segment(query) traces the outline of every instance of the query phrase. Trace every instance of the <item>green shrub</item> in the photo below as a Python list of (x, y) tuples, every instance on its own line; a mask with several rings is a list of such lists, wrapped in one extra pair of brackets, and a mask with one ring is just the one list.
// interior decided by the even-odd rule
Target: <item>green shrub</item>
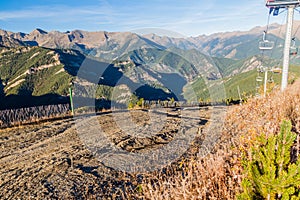
[(290, 121), (283, 121), (281, 125), (281, 129), (279, 134), (273, 135), (267, 137), (263, 134), (252, 148), (248, 156), (243, 159), (245, 177), (242, 182), (243, 193), (238, 196), (238, 199), (269, 199), (267, 200), (276, 199), (299, 199), (300, 195), (299, 196), (300, 190), (299, 191), (300, 181), (300, 165), (299, 161), (292, 163), (291, 160), (291, 148), (296, 138), (296, 134), (291, 132), (291, 128), (292, 126)]
[(137, 102), (136, 105), (139, 107), (143, 107), (144, 102), (144, 98), (140, 98)]
[(139, 98), (135, 95), (133, 94), (130, 98), (130, 99), (127, 106), (128, 106), (128, 109), (139, 108), (143, 108), (144, 102), (144, 98)]

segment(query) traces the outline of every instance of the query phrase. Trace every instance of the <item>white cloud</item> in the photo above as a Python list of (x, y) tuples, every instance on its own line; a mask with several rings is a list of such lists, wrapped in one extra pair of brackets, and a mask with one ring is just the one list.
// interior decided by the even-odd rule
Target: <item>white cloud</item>
[(0, 20), (23, 19), (37, 19), (53, 17), (55, 18), (68, 17), (72, 17), (77, 18), (77, 16), (108, 16), (110, 13), (100, 7), (90, 7), (92, 6), (83, 7), (77, 8), (79, 7), (57, 6), (38, 6), (40, 7), (36, 7), (28, 8), (23, 10), (9, 11), (0, 11)]
[(4, 23), (16, 24), (20, 25), (22, 22), (34, 28), (41, 24), (46, 26), (43, 27), (51, 26), (51, 29), (78, 28), (89, 30), (125, 31), (129, 31), (133, 29), (152, 28), (161, 28), (179, 32), (185, 35), (192, 35), (207, 34), (219, 31), (228, 30), (234, 30), (251, 28), (258, 25), (265, 25), (267, 20), (267, 10), (262, 0), (244, 1), (231, 0), (230, 2), (222, 0), (204, 0), (178, 1), (174, 2), (170, 0), (155, 0), (144, 2), (142, 1), (133, 3), (129, 1), (118, 4), (112, 4), (105, 0), (99, 0), (97, 5), (76, 7), (63, 5), (30, 7), (21, 10), (9, 11), (0, 11), (0, 21)]

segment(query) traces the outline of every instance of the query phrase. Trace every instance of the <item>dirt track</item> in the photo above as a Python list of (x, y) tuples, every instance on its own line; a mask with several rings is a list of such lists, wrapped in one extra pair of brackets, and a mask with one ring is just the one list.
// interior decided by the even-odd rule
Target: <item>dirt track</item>
[[(0, 199), (84, 199), (96, 197), (100, 199), (104, 198), (121, 199), (128, 199), (126, 195), (136, 193), (136, 187), (139, 183), (140, 178), (125, 172), (115, 170), (105, 165), (101, 162), (87, 149), (85, 145), (88, 141), (83, 141), (85, 134), (78, 136), (74, 119), (65, 119), (63, 120), (36, 125), (30, 125), (0, 130)], [(185, 119), (181, 115), (180, 111), (168, 110), (168, 115), (164, 115), (164, 122), (162, 126), (155, 131), (151, 124), (159, 123), (160, 117), (152, 117), (162, 113), (150, 114), (144, 111), (136, 111), (130, 112), (131, 119), (135, 126), (127, 124), (127, 126), (116, 123), (124, 121), (125, 114), (108, 114), (82, 119), (88, 121), (94, 118), (98, 120), (102, 130), (107, 136), (112, 146), (116, 146), (127, 152), (144, 152), (151, 149), (160, 147), (172, 141), (180, 129), (182, 129), (182, 119), (190, 123), (184, 129), (204, 133), (206, 131), (201, 131), (209, 120), (212, 109), (190, 110), (190, 118)], [(91, 135), (95, 127), (91, 127), (90, 131)], [(152, 133), (146, 131), (150, 128)], [(96, 148), (94, 146), (88, 148), (90, 149)], [(134, 133), (140, 133), (135, 136)]]

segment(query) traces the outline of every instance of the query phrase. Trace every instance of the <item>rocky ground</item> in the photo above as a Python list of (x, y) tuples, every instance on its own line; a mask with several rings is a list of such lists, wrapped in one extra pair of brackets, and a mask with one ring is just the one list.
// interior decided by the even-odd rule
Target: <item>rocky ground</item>
[[(206, 139), (202, 136), (212, 131), (205, 130), (213, 121), (220, 122), (224, 108), (216, 108), (208, 107), (199, 109), (175, 109), (146, 111), (138, 110), (127, 112), (114, 112), (94, 116), (66, 119), (35, 125), (30, 125), (4, 129), (0, 130), (0, 199), (126, 199), (130, 198), (139, 199), (138, 186), (146, 172), (138, 173), (142, 170), (156, 169), (165, 163), (158, 160), (175, 161), (177, 157), (187, 152), (196, 152), (197, 144), (215, 141)], [(168, 152), (174, 156), (168, 156), (164, 157)], [(155, 166), (150, 168), (156, 160)], [(148, 160), (151, 156), (152, 163)], [(170, 147), (164, 149), (165, 145)], [(183, 145), (185, 141), (188, 145)]]

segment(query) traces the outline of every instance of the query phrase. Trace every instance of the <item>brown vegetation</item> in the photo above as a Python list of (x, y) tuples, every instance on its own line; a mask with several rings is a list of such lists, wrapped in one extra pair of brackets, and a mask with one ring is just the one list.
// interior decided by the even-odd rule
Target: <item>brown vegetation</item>
[[(293, 131), (300, 135), (300, 81), (297, 81), (284, 92), (277, 91), (265, 98), (250, 99), (246, 105), (232, 107), (228, 113), (220, 142), (210, 154), (203, 158), (195, 158), (189, 161), (184, 162), (184, 165), (179, 164), (182, 170), (177, 171), (170, 176), (163, 177), (156, 175), (142, 184), (143, 194), (147, 199), (234, 199), (241, 190), (242, 171), (241, 160), (243, 153), (247, 153), (251, 144), (259, 134), (273, 134), (279, 131), (282, 119), (288, 119), (292, 121)], [(299, 147), (299, 136), (297, 142), (294, 148), (294, 158), (298, 155)]]
[[(227, 114), (221, 137), (210, 153), (202, 158), (197, 153), (201, 147), (204, 137), (218, 130), (213, 128), (208, 132), (203, 131), (195, 140), (186, 154), (173, 163), (158, 171), (140, 174), (131, 174), (109, 168), (97, 160), (87, 149), (79, 138), (75, 129), (73, 119), (67, 119), (35, 125), (22, 126), (0, 130), (0, 199), (28, 199), (32, 198), (49, 199), (53, 198), (62, 199), (187, 199), (235, 199), (237, 193), (241, 192), (242, 169), (241, 164), (242, 154), (247, 152), (251, 144), (258, 134), (268, 134), (278, 132), (282, 119), (291, 119), (294, 133), (300, 134), (300, 83), (299, 81), (290, 86), (284, 93), (277, 91), (266, 98), (252, 99), (245, 105), (231, 107)], [(140, 120), (144, 112), (134, 111), (134, 120), (136, 124), (148, 125), (146, 121), (149, 120), (146, 115), (144, 122)], [(109, 123), (111, 119), (108, 115), (96, 116), (101, 124)], [(179, 116), (168, 115), (170, 123), (177, 120)], [(110, 122), (106, 128), (113, 133), (117, 131), (109, 129), (113, 127)], [(201, 118), (209, 116), (209, 112), (204, 112)], [(295, 143), (295, 149), (299, 149)], [(299, 152), (295, 150), (295, 156)]]

